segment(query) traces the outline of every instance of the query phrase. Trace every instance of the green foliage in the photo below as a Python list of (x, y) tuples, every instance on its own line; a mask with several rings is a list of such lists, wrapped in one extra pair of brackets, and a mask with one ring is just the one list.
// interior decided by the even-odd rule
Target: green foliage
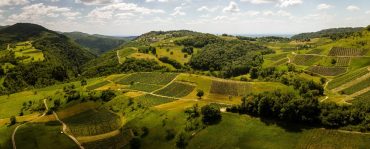
[(194, 48), (192, 47), (184, 47), (182, 50), (183, 53), (188, 53), (186, 54), (192, 55), (194, 52)]
[(204, 91), (202, 90), (198, 90), (196, 95), (200, 100), (204, 95)]
[(204, 124), (209, 125), (211, 125), (216, 124), (220, 122), (222, 118), (221, 112), (219, 107), (215, 105), (211, 104), (209, 105), (203, 106), (201, 109), (202, 116), (202, 120)]
[(300, 40), (316, 38), (328, 37), (334, 40), (336, 40), (342, 38), (347, 37), (353, 34), (354, 33), (359, 32), (364, 29), (360, 27), (361, 28), (339, 28), (327, 29), (316, 32), (308, 33), (304, 33), (296, 35), (290, 38), (296, 40)]
[(15, 116), (11, 116), (10, 119), (10, 125), (9, 123), (10, 126), (16, 124), (16, 117)]
[(159, 60), (164, 63), (167, 63), (171, 65), (177, 69), (180, 69), (184, 67), (183, 65), (175, 60), (171, 59), (170, 58), (165, 56), (166, 57), (160, 57)]
[(333, 89), (340, 86), (341, 85), (342, 85), (362, 76), (370, 72), (368, 71), (367, 67), (364, 68), (362, 68), (345, 74), (334, 78), (333, 80), (329, 82), (328, 87), (328, 89)]
[(242, 74), (248, 73), (251, 67), (256, 67), (262, 65), (263, 61), (263, 57), (260, 55), (263, 54), (272, 53), (273, 51), (264, 47), (249, 43), (244, 41), (236, 40), (230, 41), (224, 41), (213, 44), (208, 45), (198, 54), (193, 56), (190, 61), (190, 65), (193, 68), (203, 70), (212, 70), (223, 71), (225, 77), (236, 76)]
[(182, 45), (188, 47), (192, 47), (201, 48), (206, 46), (207, 45), (220, 42), (222, 41), (222, 39), (217, 37), (217, 36), (209, 34), (202, 34), (195, 36), (188, 38), (187, 38), (180, 40), (175, 41), (175, 44), (180, 45)]
[(188, 140), (186, 134), (183, 132), (179, 134), (177, 138), (176, 145), (177, 148), (182, 149), (186, 148), (186, 147), (188, 144)]
[(114, 91), (110, 90), (104, 90), (101, 95), (101, 99), (106, 102), (110, 101), (111, 100), (115, 97), (116, 97), (116, 95)]
[(93, 53), (97, 55), (98, 55), (102, 54), (106, 52), (114, 49), (125, 43), (129, 39), (114, 37), (98, 35), (91, 35), (83, 33), (77, 32), (73, 32), (69, 33), (62, 33), (73, 40), (80, 45), (86, 48), (87, 48)]
[(135, 137), (134, 138), (130, 140), (130, 149), (140, 149), (141, 145), (141, 140), (139, 138)]

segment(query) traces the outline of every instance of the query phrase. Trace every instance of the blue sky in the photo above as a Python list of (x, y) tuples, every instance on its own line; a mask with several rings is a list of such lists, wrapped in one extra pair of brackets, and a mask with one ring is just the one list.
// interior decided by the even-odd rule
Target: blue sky
[(0, 0), (0, 25), (10, 25), (19, 22), (27, 22), (40, 24), (50, 29), (60, 31), (80, 31), (93, 34), (118, 35), (139, 35), (146, 32), (154, 30), (172, 30), (185, 29), (203, 32), (221, 34), (219, 33), (238, 34), (291, 34), (303, 32), (315, 31), (327, 28), (340, 27), (353, 27), (370, 25), (370, 0)]

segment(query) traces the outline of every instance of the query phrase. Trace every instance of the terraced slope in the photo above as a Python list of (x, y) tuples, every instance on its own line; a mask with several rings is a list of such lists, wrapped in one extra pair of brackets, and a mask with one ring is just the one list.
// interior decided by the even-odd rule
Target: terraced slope
[(365, 75), (370, 72), (366, 66), (365, 68), (359, 69), (345, 74), (334, 78), (333, 80), (329, 82), (327, 88), (329, 89), (333, 89), (345, 84), (352, 81)]

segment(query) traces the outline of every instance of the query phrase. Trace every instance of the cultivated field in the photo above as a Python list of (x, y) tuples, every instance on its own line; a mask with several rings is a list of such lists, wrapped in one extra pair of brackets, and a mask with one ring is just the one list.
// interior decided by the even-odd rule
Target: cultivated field
[(126, 85), (130, 85), (132, 83), (137, 83), (137, 82), (146, 84), (165, 85), (172, 81), (177, 75), (178, 74), (172, 73), (166, 73), (155, 72), (151, 73), (138, 73), (132, 74), (116, 82), (118, 83)]
[(104, 109), (92, 109), (86, 111), (64, 119), (63, 120), (68, 126), (70, 129), (71, 133), (75, 136), (89, 136), (101, 134), (113, 131), (114, 130), (119, 129), (121, 126), (121, 122), (120, 118), (116, 115)]
[(331, 81), (329, 82), (327, 87), (329, 88), (327, 89), (333, 89), (351, 81), (364, 75), (370, 72), (368, 70), (367, 68), (368, 67), (360, 69), (359, 69), (355, 71), (350, 72), (340, 76), (336, 77)]
[(183, 97), (189, 94), (194, 90), (195, 86), (187, 84), (188, 83), (177, 82), (173, 82), (168, 86), (154, 93), (156, 94), (166, 96), (172, 97), (176, 97), (178, 98)]
[(295, 55), (293, 59), (292, 58), (292, 62), (298, 65), (309, 66), (310, 66), (319, 61), (322, 59), (322, 56), (310, 55)]
[(162, 97), (156, 96), (148, 94), (142, 96), (140, 96), (134, 99), (143, 106), (150, 107), (166, 103), (171, 102), (176, 100), (177, 99)]
[(330, 56), (359, 56), (363, 54), (363, 50), (361, 49), (348, 48), (338, 47), (334, 47), (330, 50), (329, 55)]
[(348, 70), (347, 69), (346, 67), (331, 67), (317, 66), (313, 66), (309, 68), (308, 67), (308, 71), (318, 74), (325, 76), (336, 76), (344, 73)]
[(361, 82), (357, 84), (355, 84), (352, 86), (341, 91), (342, 92), (345, 94), (350, 95), (357, 92), (369, 87), (370, 87), (370, 78), (366, 78), (368, 79), (364, 80)]

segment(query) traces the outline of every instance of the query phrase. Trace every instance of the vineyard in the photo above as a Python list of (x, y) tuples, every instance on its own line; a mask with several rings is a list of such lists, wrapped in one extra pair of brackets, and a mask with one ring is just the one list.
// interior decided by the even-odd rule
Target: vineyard
[(104, 81), (97, 83), (93, 85), (85, 87), (89, 90), (93, 90), (104, 86), (110, 83), (109, 81), (104, 80)]
[(349, 65), (351, 58), (349, 57), (338, 57), (336, 61), (336, 66), (340, 67), (344, 67)]
[(165, 85), (172, 81), (177, 75), (178, 74), (172, 73), (164, 73), (155, 72), (151, 73), (136, 73), (126, 77), (116, 82), (120, 84), (128, 85), (132, 83), (136, 83), (138, 82), (148, 84)]
[(136, 83), (132, 85), (129, 87), (129, 89), (143, 91), (147, 92), (151, 92), (158, 89), (162, 87), (163, 86), (151, 84), (137, 83)]
[(101, 134), (105, 133), (110, 132), (119, 128), (121, 124), (119, 116), (116, 115), (104, 109), (101, 109), (97, 111), (95, 110), (89, 110), (67, 118), (63, 119), (63, 121), (65, 121), (69, 127), (72, 134), (76, 136), (89, 136)]
[(361, 56), (359, 55), (363, 54), (363, 50), (362, 49), (346, 48), (338, 47), (334, 47), (330, 50), (329, 55), (330, 56)]
[(279, 60), (274, 63), (273, 62), (273, 66), (278, 66), (284, 64), (288, 62), (288, 58), (284, 58), (284, 59)]
[(350, 95), (357, 92), (362, 90), (368, 87), (370, 87), (370, 78), (367, 78), (367, 79), (363, 81), (348, 88), (343, 90), (342, 92), (345, 94)]
[(210, 93), (216, 94), (227, 95), (238, 96), (242, 96), (248, 93), (251, 93), (252, 91), (252, 86), (251, 84), (243, 83), (232, 82), (216, 81), (212, 81), (212, 83)]
[(346, 67), (329, 67), (317, 66), (313, 66), (309, 68), (308, 67), (308, 71), (321, 75), (326, 76), (336, 76), (344, 73), (348, 70), (347, 69)]
[(335, 77), (333, 80), (329, 82), (327, 87), (329, 88), (327, 89), (333, 89), (342, 85), (349, 82), (366, 74), (369, 73), (369, 72), (367, 68), (364, 68), (354, 71), (351, 72), (341, 76)]
[(161, 97), (148, 94), (141, 96), (136, 98), (137, 102), (144, 106), (149, 107), (155, 106), (158, 105), (167, 103), (175, 101), (177, 99), (169, 98)]
[(316, 62), (321, 60), (322, 58), (321, 56), (311, 55), (295, 55), (292, 61), (294, 63), (298, 65), (309, 66), (313, 65)]
[(367, 92), (366, 92), (358, 96), (356, 96), (354, 101), (356, 102), (357, 101), (363, 101), (369, 103), (370, 99), (370, 91), (369, 91)]
[(183, 97), (189, 94), (194, 90), (195, 86), (179, 82), (174, 82), (165, 88), (154, 93), (157, 94), (165, 96), (175, 97), (180, 98), (178, 97)]
[(267, 55), (264, 57), (265, 59), (275, 61), (280, 60), (287, 57), (288, 53), (280, 53), (282, 54), (268, 55)]
[(310, 51), (306, 54), (319, 54), (324, 50), (318, 49), (314, 49)]

